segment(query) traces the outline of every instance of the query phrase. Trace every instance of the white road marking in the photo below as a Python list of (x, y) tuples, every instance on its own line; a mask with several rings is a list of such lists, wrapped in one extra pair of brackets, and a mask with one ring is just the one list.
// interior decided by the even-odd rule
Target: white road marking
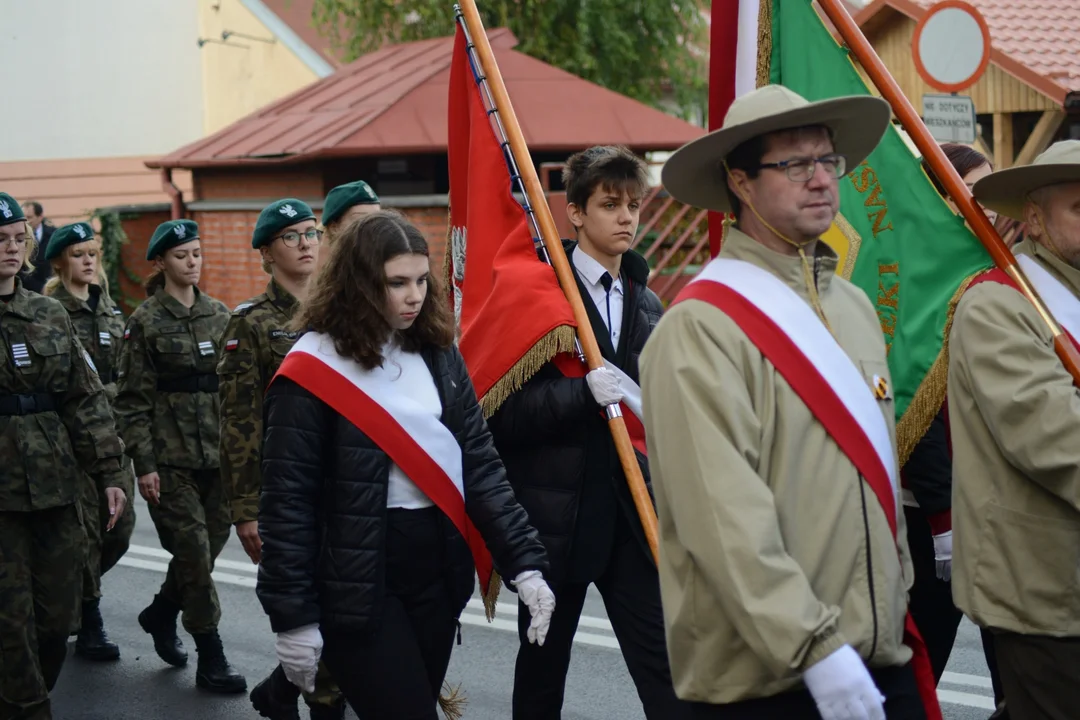
[[(489, 623), (485, 617), (482, 600), (472, 598), (460, 619), (462, 624), (516, 633), (518, 608), (512, 598), (503, 598), (497, 605), (497, 617)], [(171, 554), (162, 549), (132, 544), (127, 555), (119, 560), (119, 565), (162, 573), (168, 570), (167, 560), (171, 559)], [(212, 576), (216, 582), (250, 588), (255, 588), (257, 567), (249, 563), (219, 559), (215, 563), (215, 567), (238, 571), (246, 574), (215, 570)], [(993, 698), (982, 695), (939, 688), (937, 692), (940, 702), (990, 710), (995, 709)], [(983, 676), (946, 672), (941, 679), (941, 683), (989, 689), (993, 688), (990, 679)], [(615, 650), (620, 648), (618, 641), (613, 637), (579, 630), (575, 636), (575, 643)], [(611, 623), (606, 619), (582, 615), (578, 626), (612, 632)], [(131, 553), (143, 557), (130, 557)]]

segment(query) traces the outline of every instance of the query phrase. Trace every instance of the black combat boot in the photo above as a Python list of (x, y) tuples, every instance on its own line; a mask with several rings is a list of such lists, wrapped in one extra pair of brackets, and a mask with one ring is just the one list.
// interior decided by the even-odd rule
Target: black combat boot
[(282, 668), (279, 664), (270, 675), (255, 686), (249, 696), (253, 707), (258, 711), (261, 716), (273, 720), (300, 720), (297, 706), (300, 690), (287, 679)]
[(184, 667), (189, 659), (182, 643), (177, 635), (176, 624), (180, 609), (179, 605), (165, 599), (158, 593), (150, 605), (139, 614), (138, 621), (141, 627), (153, 638), (155, 651), (162, 660), (175, 667)]
[(113, 661), (120, 659), (120, 651), (118, 646), (109, 640), (103, 626), (103, 621), (99, 609), (99, 599), (83, 600), (82, 607), (82, 622), (75, 646), (75, 654), (92, 661)]
[(197, 687), (214, 693), (241, 693), (247, 689), (246, 679), (232, 668), (225, 657), (219, 634), (215, 630), (207, 633), (193, 634), (198, 654), (196, 681)]
[(331, 705), (320, 703), (313, 703), (309, 704), (310, 720), (344, 720), (345, 716), (345, 702), (342, 700), (335, 704)]

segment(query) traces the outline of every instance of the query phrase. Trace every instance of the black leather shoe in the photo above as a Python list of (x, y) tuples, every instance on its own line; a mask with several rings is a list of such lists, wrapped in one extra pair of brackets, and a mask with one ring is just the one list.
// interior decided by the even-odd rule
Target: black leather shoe
[(299, 720), (297, 705), (300, 692), (285, 676), (280, 664), (269, 676), (255, 686), (249, 696), (253, 707), (263, 717), (273, 720)]
[(197, 687), (210, 692), (226, 694), (243, 693), (247, 688), (246, 679), (232, 668), (225, 657), (219, 635), (216, 630), (208, 633), (193, 634), (198, 654), (196, 681)]
[(188, 660), (188, 655), (177, 634), (176, 627), (177, 617), (180, 611), (180, 607), (161, 599), (160, 595), (156, 595), (154, 601), (138, 615), (138, 621), (143, 630), (152, 636), (156, 653), (165, 662), (176, 667), (182, 667), (186, 665)]
[(99, 609), (99, 601), (95, 599), (82, 602), (82, 623), (75, 645), (75, 654), (92, 661), (114, 661), (120, 659), (120, 651), (118, 646), (109, 640), (103, 626), (103, 622)]

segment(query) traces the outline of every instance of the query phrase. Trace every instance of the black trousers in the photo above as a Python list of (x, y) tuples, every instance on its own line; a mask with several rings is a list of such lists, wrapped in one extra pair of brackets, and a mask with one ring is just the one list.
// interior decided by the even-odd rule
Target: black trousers
[(1080, 716), (1080, 637), (1060, 638), (1020, 634), (994, 630), (994, 646), (1009, 716), (1013, 720), (1074, 720)]
[[(691, 717), (697, 720), (765, 720), (774, 718), (788, 720), (822, 720), (809, 690), (803, 689), (770, 697), (723, 705), (713, 705), (702, 703), (694, 703)], [(871, 674), (879, 690), (886, 698), (885, 708), (887, 720), (925, 720), (926, 716), (912, 667), (910, 664), (902, 667), (871, 669)]]
[(935, 680), (939, 681), (946, 668), (963, 614), (954, 606), (951, 584), (937, 578), (932, 531), (923, 511), (919, 508), (905, 506), (904, 510), (907, 523), (907, 536), (914, 569), (914, 581), (909, 598), (909, 611), (926, 644)]
[(360, 720), (438, 720), (436, 702), (446, 674), (458, 625), (444, 579), (444, 542), (436, 507), (419, 510), (390, 509), (388, 513), (386, 563), (386, 589), (382, 617), (371, 631), (363, 633), (325, 633), (322, 659), (350, 705)]
[[(648, 720), (681, 720), (689, 718), (689, 706), (675, 696), (668, 662), (657, 571), (650, 558), (646, 556), (624, 522), (619, 521), (608, 566), (594, 582), (603, 598), (607, 613)], [(531, 618), (528, 609), (519, 600), (518, 621), (520, 645), (516, 663), (513, 699), (513, 720), (560, 720), (573, 640), (584, 604), (589, 583), (566, 583), (552, 587), (556, 597), (556, 607), (544, 646), (529, 644), (526, 633)]]

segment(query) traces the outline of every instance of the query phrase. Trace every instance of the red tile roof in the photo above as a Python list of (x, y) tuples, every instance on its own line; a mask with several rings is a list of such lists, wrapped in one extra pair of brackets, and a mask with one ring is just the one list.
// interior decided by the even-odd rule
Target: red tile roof
[[(1080, 90), (1080, 54), (1077, 50), (1080, 43), (1080, 0), (966, 0), (983, 14), (991, 31), (992, 47), (991, 60), (1003, 69), (1059, 103), (1063, 103), (1066, 93)], [(886, 7), (891, 7), (918, 21), (937, 0), (875, 0), (855, 17), (862, 26)]]
[[(362, 57), (330, 75), (201, 140), (147, 164), (151, 167), (216, 167), (259, 162), (295, 162), (319, 158), (443, 152), (447, 146), (448, 83), (453, 37), (391, 45)], [(518, 43), (508, 29), (489, 30), (489, 38), (528, 145), (533, 151), (571, 151), (599, 143), (621, 143), (639, 150), (670, 150), (703, 134), (704, 130), (511, 49)]]
[[(66, 160), (0, 162), (0, 189), (22, 202), (33, 200), (42, 204), (46, 217), (58, 226), (86, 218), (94, 209), (117, 206), (166, 203), (170, 200), (162, 188), (160, 173), (146, 167), (147, 157), (121, 157)], [(173, 172), (173, 181), (185, 195), (190, 196), (192, 185), (190, 172)]]

